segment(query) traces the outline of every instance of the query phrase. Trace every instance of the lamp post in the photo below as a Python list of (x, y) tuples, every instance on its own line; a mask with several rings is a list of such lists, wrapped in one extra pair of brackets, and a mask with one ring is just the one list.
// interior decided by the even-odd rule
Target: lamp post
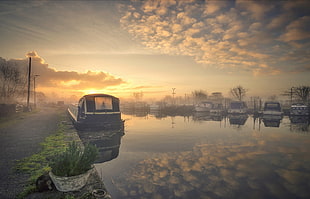
[(174, 95), (176, 94), (175, 91), (176, 88), (172, 88), (172, 93), (173, 101), (173, 105), (175, 105)]
[(291, 99), (290, 98), (291, 101), (291, 106), (293, 102), (293, 94), (295, 87), (291, 87), (291, 92), (290, 93), (291, 97), (290, 95)]
[(28, 83), (27, 98), (27, 111), (30, 111), (30, 106), (29, 102), (30, 96), (30, 83), (31, 69), (31, 57), (29, 57), (29, 61), (28, 72)]
[(36, 108), (36, 90), (35, 92), (36, 84), (36, 77), (41, 76), (39, 75), (35, 75), (33, 76), (34, 82), (34, 108)]

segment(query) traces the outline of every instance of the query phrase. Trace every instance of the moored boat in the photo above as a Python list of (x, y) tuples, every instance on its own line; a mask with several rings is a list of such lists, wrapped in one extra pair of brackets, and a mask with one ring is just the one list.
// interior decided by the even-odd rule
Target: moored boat
[(269, 115), (276, 116), (281, 116), (283, 115), (282, 108), (280, 103), (275, 101), (269, 101), (264, 103), (263, 116)]
[(246, 114), (247, 112), (247, 106), (245, 102), (241, 101), (234, 101), (232, 102), (231, 102), (228, 110), (228, 114)]
[(123, 122), (121, 119), (121, 113), (119, 107), (119, 99), (113, 96), (105, 94), (92, 94), (83, 96), (79, 101), (78, 104), (73, 104), (69, 105), (68, 112), (70, 117), (74, 124), (77, 129), (119, 129), (123, 128)]
[(213, 104), (213, 106), (210, 111), (211, 116), (212, 115), (217, 115), (215, 116), (221, 115), (225, 112), (224, 111), (223, 105), (218, 103), (219, 104)]
[(309, 106), (308, 106), (304, 104), (292, 104), (290, 108), (290, 116), (309, 116), (309, 115), (310, 109), (309, 111)]
[(203, 101), (199, 103), (195, 106), (195, 111), (198, 112), (210, 112), (211, 108), (212, 110), (213, 104), (212, 102), (205, 101)]

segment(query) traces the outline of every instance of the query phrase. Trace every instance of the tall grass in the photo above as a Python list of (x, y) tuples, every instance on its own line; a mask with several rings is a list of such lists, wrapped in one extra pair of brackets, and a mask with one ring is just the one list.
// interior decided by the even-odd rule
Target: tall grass
[(50, 164), (53, 173), (58, 176), (67, 176), (65, 177), (78, 175), (84, 173), (93, 167), (92, 166), (92, 165), (96, 159), (98, 152), (97, 148), (93, 145), (88, 144), (83, 148), (75, 142), (74, 141), (70, 143), (69, 144), (65, 151), (54, 156), (51, 161)]

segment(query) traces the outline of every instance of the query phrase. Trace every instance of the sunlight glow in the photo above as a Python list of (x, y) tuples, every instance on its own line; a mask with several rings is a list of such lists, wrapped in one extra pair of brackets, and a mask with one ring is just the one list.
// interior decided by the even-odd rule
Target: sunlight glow
[(77, 80), (71, 80), (69, 81), (61, 81), (61, 83), (63, 86), (70, 87), (71, 86), (80, 84), (81, 81)]
[[(67, 1), (61, 3), (45, 1), (39, 4), (35, 1), (27, 1), (27, 5), (22, 3), (13, 4), (8, 1), (1, 1), (0, 12), (0, 24), (5, 24), (5, 28), (0, 28), (0, 43), (7, 48), (0, 48), (0, 63), (4, 62), (20, 69), (20, 73), (26, 75), (30, 56), (32, 66), (31, 73), (41, 76), (36, 80), (35, 89), (53, 100), (63, 100), (91, 93), (103, 93), (127, 100), (134, 99), (134, 93), (143, 93), (143, 100), (159, 100), (172, 96), (172, 88), (177, 88), (174, 97), (184, 98), (197, 90), (205, 90), (209, 95), (213, 92), (222, 92), (224, 97), (230, 97), (230, 88), (241, 85), (248, 90), (247, 97), (257, 96), (264, 98), (276, 95), (286, 98), (282, 93), (292, 87), (300, 85), (309, 85), (309, 25), (310, 17), (306, 10), (310, 5), (310, 1), (272, 1), (271, 5), (260, 1), (225, 0), (221, 1), (204, 1), (194, 0), (188, 1), (156, 0), (134, 1), (127, 1)], [(75, 26), (78, 20), (79, 26)]]
[(89, 89), (85, 90), (82, 90), (82, 91), (84, 95), (91, 94), (98, 94), (103, 93), (101, 94), (105, 94), (107, 93), (103, 90)]

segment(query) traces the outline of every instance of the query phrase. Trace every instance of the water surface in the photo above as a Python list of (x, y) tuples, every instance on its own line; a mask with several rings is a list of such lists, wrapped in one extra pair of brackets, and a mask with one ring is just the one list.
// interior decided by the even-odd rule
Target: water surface
[(96, 167), (112, 197), (117, 199), (128, 198), (154, 198), (158, 199), (179, 198), (270, 198), (310, 198), (310, 143), (309, 122), (308, 118), (290, 118), (286, 116), (280, 119), (274, 118), (263, 119), (245, 115), (222, 117), (212, 117), (208, 115), (198, 114), (188, 117), (178, 116), (162, 118), (158, 116), (145, 114), (141, 116), (127, 115), (123, 114), (122, 117), (125, 121), (125, 134), (117, 139), (121, 142), (118, 153), (105, 162), (96, 164)]

